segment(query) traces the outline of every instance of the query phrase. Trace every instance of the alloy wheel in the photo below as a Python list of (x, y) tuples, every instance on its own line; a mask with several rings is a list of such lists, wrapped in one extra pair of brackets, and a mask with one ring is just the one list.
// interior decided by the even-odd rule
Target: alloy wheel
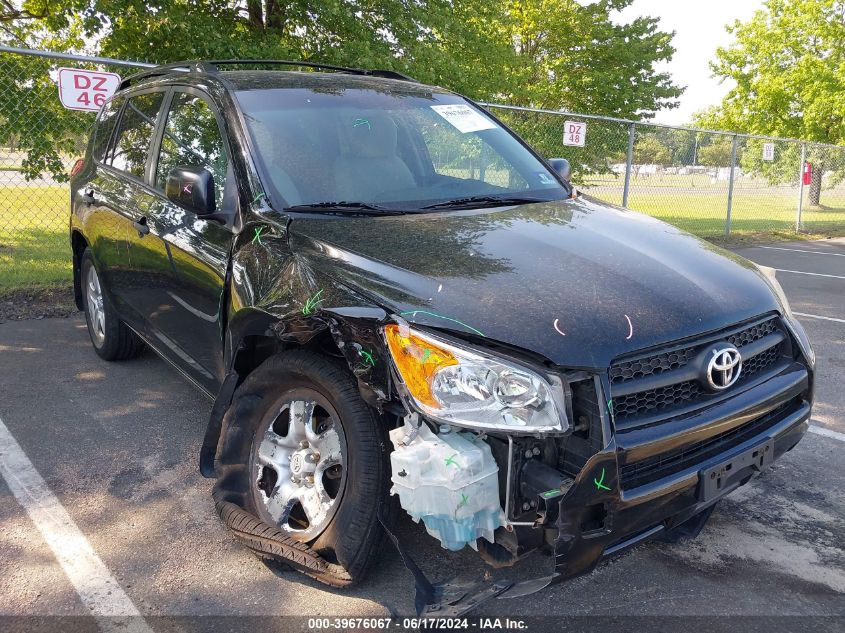
[(89, 326), (91, 330), (92, 337), (97, 347), (101, 347), (105, 339), (105, 314), (104, 301), (101, 284), (96, 270), (93, 265), (89, 265), (86, 283), (86, 303), (89, 315)]
[(275, 417), (269, 423), (260, 427), (253, 450), (253, 481), (256, 487), (257, 500), (269, 519), (281, 529), (303, 540), (313, 539), (323, 531), (334, 516), (341, 498), (346, 479), (345, 448), (345, 436), (336, 414), (328, 403), (316, 394), (299, 393), (281, 404)]

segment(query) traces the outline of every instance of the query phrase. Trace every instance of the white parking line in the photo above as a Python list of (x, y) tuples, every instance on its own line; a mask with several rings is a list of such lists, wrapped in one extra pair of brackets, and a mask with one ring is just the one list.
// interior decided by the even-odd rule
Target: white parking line
[(779, 269), (775, 268), (776, 271), (797, 274), (823, 277), (841, 279), (845, 279), (845, 276), (832, 275), (828, 274), (815, 273), (800, 271), (791, 270), (783, 269)]
[(807, 318), (817, 319), (830, 321), (840, 323), (845, 323), (845, 319), (836, 318), (818, 315), (797, 312), (793, 312), (794, 315)]
[(803, 249), (798, 249), (782, 247), (761, 246), (753, 247), (754, 248), (758, 248), (765, 249), (786, 251), (806, 253), (814, 254), (819, 255), (825, 255), (845, 257), (845, 253), (833, 253), (818, 251)]
[(99, 627), (105, 631), (133, 631), (139, 633), (153, 633), (136, 607), (117, 582), (69, 515), (52, 492), (0, 418), (0, 472), (14, 496), (25, 510), (52, 551), (83, 603), (97, 620)]
[(827, 437), (843, 442), (845, 442), (845, 433), (834, 431), (824, 427), (813, 425), (809, 425), (809, 431), (815, 434)]

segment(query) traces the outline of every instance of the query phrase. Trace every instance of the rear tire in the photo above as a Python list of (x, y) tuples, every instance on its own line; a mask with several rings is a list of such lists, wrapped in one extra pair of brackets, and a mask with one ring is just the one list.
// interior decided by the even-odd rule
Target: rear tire
[[(329, 564), (322, 570), (301, 569), (321, 582), (338, 587), (354, 585), (363, 579), (378, 552), (383, 533), (378, 516), (390, 519), (387, 436), (374, 411), (360, 397), (355, 380), (342, 364), (301, 349), (270, 357), (244, 381), (235, 394), (223, 425), (226, 430), (220, 445), (219, 478), (215, 487), (215, 500), (233, 503), (257, 519), (257, 524), (306, 545)], [(309, 513), (303, 503), (297, 512), (297, 499), (308, 499), (317, 484), (327, 512)], [(302, 424), (295, 417), (310, 425), (306, 442), (300, 437)], [(329, 468), (322, 462), (329, 454), (342, 453), (342, 458), (329, 460)], [(241, 538), (248, 547), (255, 549), (251, 540)], [(318, 486), (325, 473), (326, 486)]]
[(143, 343), (137, 335), (120, 320), (109, 301), (99, 274), (97, 270), (90, 250), (86, 248), (81, 259), (81, 280), (84, 309), (89, 335), (96, 353), (106, 361), (126, 360), (137, 356), (143, 348)]

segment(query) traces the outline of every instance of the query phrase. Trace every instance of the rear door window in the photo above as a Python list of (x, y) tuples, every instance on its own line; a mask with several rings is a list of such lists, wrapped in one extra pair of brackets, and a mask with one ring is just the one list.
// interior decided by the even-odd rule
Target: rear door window
[(213, 176), (215, 188), (215, 199), (218, 205), (222, 202), (228, 163), (223, 137), (220, 131), (214, 111), (204, 99), (193, 94), (177, 92), (173, 98), (164, 131), (156, 170), (155, 185), (160, 189), (165, 190), (168, 173), (174, 167), (199, 167), (208, 170)]
[(92, 149), (92, 157), (95, 162), (102, 162), (116, 123), (118, 118), (117, 116), (123, 103), (123, 99), (119, 96), (108, 101), (104, 106), (95, 124), (94, 137)]
[(130, 98), (124, 109), (111, 160), (112, 166), (140, 179), (144, 179), (147, 157), (164, 93), (160, 92), (153, 92), (134, 96)]

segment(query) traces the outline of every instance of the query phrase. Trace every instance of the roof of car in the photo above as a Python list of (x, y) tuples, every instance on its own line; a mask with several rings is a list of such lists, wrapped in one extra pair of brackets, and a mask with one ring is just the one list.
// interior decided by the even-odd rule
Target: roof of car
[(251, 70), (247, 71), (225, 71), (218, 75), (232, 85), (235, 90), (280, 89), (288, 88), (329, 89), (369, 89), (387, 91), (393, 93), (426, 95), (435, 92), (446, 92), (441, 88), (437, 88), (411, 81), (338, 72), (314, 72), (263, 70)]
[[(304, 62), (268, 60), (225, 60), (221, 61), (195, 61), (179, 62), (151, 68), (124, 78), (120, 86), (121, 90), (132, 86), (147, 85), (157, 81), (184, 78), (214, 80), (229, 90), (246, 90), (300, 88), (335, 90), (354, 89), (370, 89), (388, 92), (393, 94), (426, 95), (436, 92), (449, 92), (443, 89), (425, 85), (397, 71), (348, 68), (311, 62)], [(276, 67), (272, 70), (247, 69), (237, 70), (238, 66), (263, 66)], [(301, 70), (286, 70), (297, 67)]]

